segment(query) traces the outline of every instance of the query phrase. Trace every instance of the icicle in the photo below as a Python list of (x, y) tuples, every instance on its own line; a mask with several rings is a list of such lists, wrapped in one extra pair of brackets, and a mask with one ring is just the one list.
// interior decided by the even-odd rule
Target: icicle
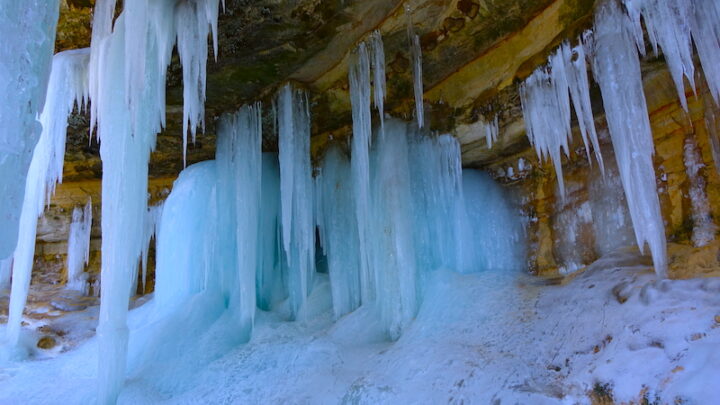
[(160, 203), (155, 206), (149, 207), (146, 213), (143, 230), (143, 237), (141, 259), (141, 263), (142, 273), (140, 282), (143, 293), (146, 289), (147, 273), (148, 261), (148, 257), (151, 240), (157, 236), (160, 219), (162, 215), (163, 205), (164, 204)]
[(563, 44), (561, 49), (566, 67), (567, 76), (569, 88), (574, 109), (585, 148), (587, 156), (589, 162), (592, 162), (590, 155), (590, 145), (591, 143), (597, 161), (600, 167), (601, 173), (605, 173), (604, 163), (599, 143), (592, 110), (586, 61), (585, 46), (585, 38), (592, 34), (588, 31), (583, 36), (583, 43), (571, 49), (567, 43)]
[(371, 51), (371, 57), (373, 68), (373, 88), (374, 104), (378, 111), (381, 125), (381, 133), (384, 126), (384, 103), (386, 92), (385, 58), (383, 41), (380, 32), (377, 30), (371, 34), (369, 41), (369, 47)]
[(669, 68), (678, 93), (679, 98), (684, 109), (688, 111), (687, 100), (685, 94), (684, 76), (689, 80), (691, 87), (695, 90), (694, 75), (694, 65), (692, 59), (691, 26), (691, 20), (694, 13), (692, 0), (678, 0), (674, 1), (658, 0), (626, 0), (625, 4), (631, 17), (632, 24), (631, 28), (639, 48), (644, 55), (644, 45), (641, 40), (643, 31), (640, 25), (640, 14), (643, 18), (650, 42), (655, 54), (658, 55), (658, 45), (662, 50)]
[(419, 128), (423, 128), (424, 124), (424, 113), (423, 96), (424, 92), (423, 87), (422, 51), (420, 44), (419, 36), (415, 32), (410, 21), (408, 27), (408, 32), (411, 48), (411, 53), (413, 70), (414, 86), (414, 93), (417, 124)]
[(537, 69), (520, 87), (520, 94), (528, 138), (535, 148), (537, 155), (541, 160), (550, 158), (555, 167), (560, 195), (564, 199), (565, 193), (561, 156), (562, 150), (567, 155), (569, 154), (570, 122), (570, 110), (567, 81), (556, 82), (553, 78), (562, 77), (559, 73), (564, 64), (557, 65), (559, 70), (555, 71), (556, 65), (551, 62), (552, 68), (555, 73), (551, 75), (546, 68)]
[(694, 0), (694, 12), (692, 16), (692, 36), (695, 43), (698, 55), (711, 93), (715, 101), (716, 105), (720, 105), (720, 4), (715, 0)]
[(292, 319), (302, 318), (306, 300), (312, 282), (315, 269), (314, 264), (315, 234), (313, 216), (313, 185), (310, 161), (310, 119), (306, 94), (294, 90), (287, 84), (280, 92), (278, 99), (279, 154), (281, 182), (281, 200), (283, 243), (290, 271), (288, 283)]
[(636, 236), (638, 247), (643, 251), (645, 243), (648, 243), (652, 254), (656, 272), (659, 277), (667, 277), (667, 265), (665, 231), (656, 188), (656, 182), (652, 156), (654, 152), (652, 135), (643, 88), (639, 60), (629, 19), (625, 16), (614, 1), (603, 3), (595, 17), (595, 34), (593, 64), (593, 72), (601, 90), (611, 137)]
[(326, 154), (322, 165), (321, 174), (317, 177), (318, 187), (317, 197), (320, 207), (318, 211), (318, 222), (321, 236), (322, 246), (327, 256), (331, 287), (334, 314), (336, 319), (356, 309), (361, 303), (360, 266), (359, 245), (354, 197), (353, 183), (350, 163), (337, 147), (333, 147)]
[(0, 72), (0, 92), (3, 96), (3, 106), (0, 110), (0, 171), (3, 175), (0, 181), (0, 216), (3, 220), (3, 225), (0, 229), (0, 259), (5, 259), (12, 255), (18, 240), (18, 229), (25, 190), (26, 178), (35, 147), (42, 129), (36, 118), (43, 109), (50, 70), (55, 40), (55, 32), (59, 11), (59, 0), (27, 0), (23, 1), (3, 1), (0, 11), (0, 36), (4, 44), (0, 47), (0, 58), (2, 65)]
[(689, 193), (693, 223), (692, 241), (694, 246), (699, 247), (705, 246), (714, 239), (718, 229), (717, 225), (713, 222), (710, 205), (706, 191), (706, 182), (703, 176), (699, 171), (705, 167), (698, 146), (694, 138), (691, 136), (685, 140), (683, 159), (690, 184)]
[(361, 43), (357, 50), (357, 59), (349, 66), (349, 78), (353, 125), (351, 170), (353, 178), (353, 188), (355, 196), (355, 203), (357, 227), (359, 235), (361, 296), (363, 302), (369, 302), (374, 296), (374, 278), (370, 246), (370, 233), (368, 220), (370, 213), (370, 171), (369, 148), (372, 141), (372, 134), (370, 108), (369, 62), (365, 44)]
[(484, 131), (488, 149), (492, 148), (493, 145), (497, 140), (499, 133), (499, 127), (498, 116), (496, 116), (489, 122), (482, 121), (481, 123)]
[(62, 166), (67, 128), (67, 119), (75, 104), (81, 104), (86, 97), (87, 91), (87, 68), (89, 53), (87, 49), (63, 52), (54, 56), (46, 100), (40, 120), (43, 126), (43, 131), (35, 148), (27, 177), (25, 195), (20, 222), (20, 232), (14, 258), (11, 299), (10, 303), (7, 333), (7, 341), (11, 348), (17, 345), (20, 333), (23, 309), (25, 305), (29, 288), (35, 248), (37, 222), (57, 182), (61, 181)]
[(79, 291), (86, 295), (88, 293), (87, 276), (84, 272), (84, 267), (89, 263), (90, 243), (90, 239), (92, 220), (92, 203), (90, 197), (84, 208), (75, 207), (72, 214), (72, 218), (67, 245), (68, 245), (66, 265), (68, 274), (66, 288), (72, 290)]

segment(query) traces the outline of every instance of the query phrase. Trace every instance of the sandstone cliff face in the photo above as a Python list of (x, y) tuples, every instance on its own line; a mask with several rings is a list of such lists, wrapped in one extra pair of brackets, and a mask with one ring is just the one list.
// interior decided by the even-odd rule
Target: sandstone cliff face
[[(388, 79), (387, 112), (410, 120), (413, 114), (412, 73), (406, 27), (410, 19), (422, 41), (426, 114), (434, 130), (452, 133), (461, 141), (464, 166), (489, 170), (503, 184), (515, 191), (528, 224), (529, 268), (537, 274), (551, 276), (568, 273), (590, 263), (611, 248), (631, 248), (635, 242), (620, 183), (615, 179), (612, 148), (605, 138), (602, 147), (611, 174), (603, 179), (597, 168), (589, 165), (579, 142), (564, 163), (568, 196), (564, 202), (557, 196), (557, 180), (549, 163), (539, 162), (526, 137), (517, 84), (539, 66), (562, 40), (572, 40), (592, 23), (594, 0), (390, 0), (342, 1), (226, 0), (226, 11), (220, 15), (219, 58), (208, 62), (207, 130), (188, 151), (188, 164), (214, 158), (213, 118), (255, 99), (269, 103), (277, 87), (289, 80), (309, 90), (313, 114), (312, 145), (313, 157), (318, 159), (330, 142), (346, 142), (351, 132), (350, 106), (347, 79), (347, 63), (356, 44), (377, 28), (384, 37)], [(689, 88), (690, 114), (683, 112), (664, 62), (652, 56), (643, 61), (644, 83), (656, 147), (655, 166), (668, 238), (672, 277), (683, 277), (720, 272), (717, 240), (702, 249), (691, 246), (693, 225), (686, 148), (694, 150), (704, 166), (698, 169), (714, 217), (720, 216), (720, 175), (712, 155), (720, 122), (710, 119), (719, 112), (701, 85), (696, 96)], [(59, 187), (48, 213), (39, 226), (36, 271), (62, 283), (68, 224), (73, 207), (83, 204), (91, 195), (95, 209), (90, 273), (99, 272), (101, 164), (96, 141), (88, 141), (87, 117), (81, 114), (72, 117), (65, 166), (64, 184)], [(172, 64), (168, 90), (168, 128), (159, 136), (157, 151), (152, 155), (150, 192), (154, 201), (163, 200), (182, 167), (181, 117), (182, 95), (179, 64)], [(62, 7), (57, 50), (88, 46), (93, 0), (68, 0)], [(492, 148), (487, 148), (479, 123), (498, 115), (501, 135)], [(606, 130), (598, 88), (591, 88), (597, 127), (603, 134)], [(602, 232), (598, 218), (627, 225), (611, 236)], [(271, 125), (266, 125), (265, 149), (276, 149)]]

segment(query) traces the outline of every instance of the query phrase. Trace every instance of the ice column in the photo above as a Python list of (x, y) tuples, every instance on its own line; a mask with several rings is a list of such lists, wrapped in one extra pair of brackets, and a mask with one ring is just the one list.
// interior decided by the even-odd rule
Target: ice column
[(294, 319), (302, 318), (302, 314), (312, 281), (315, 268), (315, 237), (312, 169), (310, 163), (310, 117), (307, 97), (303, 92), (292, 89), (290, 85), (286, 85), (280, 92), (277, 103), (278, 113), (279, 151), (281, 190), (282, 234), (283, 246), (287, 257), (289, 270), (288, 286), (290, 302), (291, 316)]
[(357, 60), (349, 66), (349, 77), (353, 124), (351, 171), (353, 179), (353, 188), (355, 196), (355, 212), (359, 237), (361, 298), (363, 302), (369, 302), (374, 296), (374, 277), (371, 254), (369, 221), (370, 209), (370, 167), (369, 150), (372, 139), (372, 130), (370, 110), (370, 95), (369, 60), (365, 44), (361, 43), (357, 50)]
[(322, 246), (328, 258), (328, 264), (335, 319), (356, 309), (361, 303), (360, 266), (359, 245), (354, 197), (353, 181), (350, 163), (347, 158), (338, 147), (333, 147), (325, 155), (320, 174), (317, 178), (318, 189), (317, 198), (320, 202), (318, 217)]
[(87, 49), (58, 53), (53, 59), (52, 68), (45, 105), (40, 118), (43, 130), (34, 151), (27, 178), (25, 195), (20, 222), (20, 232), (14, 258), (11, 301), (10, 300), (7, 334), (7, 342), (12, 347), (18, 343), (23, 309), (25, 305), (29, 287), (34, 255), (37, 221), (54, 190), (56, 183), (61, 181), (67, 126), (67, 119), (75, 104), (81, 105), (87, 99), (87, 66), (89, 54)]
[(379, 140), (374, 158), (377, 163), (373, 172), (373, 205), (372, 216), (368, 218), (374, 230), (372, 240), (374, 252), (373, 257), (376, 272), (377, 300), (380, 310), (381, 320), (387, 335), (392, 340), (396, 340), (415, 315), (417, 308), (415, 247), (413, 237), (414, 220), (412, 210), (412, 198), (407, 136), (407, 125), (400, 121), (390, 120), (385, 123), (385, 135)]
[(280, 233), (280, 177), (278, 155), (274, 153), (263, 153), (261, 204), (260, 221), (258, 232), (258, 265), (256, 278), (257, 300), (258, 307), (264, 310), (271, 310), (274, 304), (286, 298), (285, 293), (285, 280), (287, 276), (287, 263)]
[(18, 230), (25, 189), (26, 177), (35, 146), (42, 129), (36, 118), (43, 109), (53, 53), (59, 9), (59, 0), (25, 0), (23, 1), (3, 1), (0, 7), (0, 36), (4, 44), (0, 47), (0, 58), (2, 65), (0, 72), (0, 92), (3, 96), (3, 104), (0, 110), (0, 173), (4, 173), (0, 181), (0, 219), (3, 225), (0, 229), (0, 259), (5, 259), (12, 255), (18, 240)]
[(262, 159), (261, 144), (262, 135), (261, 116), (261, 106), (257, 104), (252, 106), (244, 107), (234, 114), (223, 116), (219, 122), (218, 135), (218, 210), (221, 216), (219, 222), (221, 238), (229, 249), (221, 252), (220, 257), (223, 261), (224, 284), (229, 305), (244, 331), (244, 335), (249, 340), (254, 320), (256, 301), (256, 286), (255, 279), (258, 266), (258, 251), (260, 206), (262, 193), (261, 182)]
[(642, 252), (647, 242), (651, 251), (657, 275), (664, 278), (667, 273), (666, 242), (664, 226), (657, 193), (653, 159), (654, 148), (647, 107), (642, 84), (640, 65), (630, 20), (613, 0), (600, 6), (595, 17), (595, 36), (593, 66), (594, 77), (600, 86), (610, 133), (635, 232), (637, 243)]
[(79, 291), (84, 294), (88, 293), (87, 277), (84, 271), (84, 267), (89, 263), (90, 239), (92, 220), (92, 203), (90, 198), (84, 208), (75, 207), (72, 214), (72, 221), (70, 227), (68, 242), (67, 261), (67, 267), (68, 277), (66, 287), (68, 289)]
[(717, 227), (713, 221), (711, 214), (711, 209), (706, 190), (706, 182), (701, 172), (705, 166), (699, 149), (694, 137), (690, 136), (685, 140), (684, 151), (684, 161), (687, 175), (690, 183), (689, 192), (693, 225), (692, 239), (693, 243), (696, 247), (701, 247), (706, 245), (714, 239), (717, 231)]

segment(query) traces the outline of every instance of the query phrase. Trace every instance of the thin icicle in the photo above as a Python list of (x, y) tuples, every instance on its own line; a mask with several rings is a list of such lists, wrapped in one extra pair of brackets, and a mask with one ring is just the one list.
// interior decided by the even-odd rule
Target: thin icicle
[(493, 144), (497, 141), (499, 133), (499, 125), (498, 116), (496, 115), (492, 120), (488, 122), (482, 121), (481, 123), (484, 131), (488, 149), (492, 148)]
[(66, 265), (68, 274), (66, 288), (72, 290), (79, 291), (84, 294), (88, 293), (87, 275), (84, 271), (85, 266), (89, 263), (90, 243), (90, 239), (92, 220), (92, 203), (90, 197), (84, 208), (75, 207), (72, 214), (72, 218), (67, 245), (67, 256)]
[(386, 84), (385, 61), (384, 47), (382, 37), (380, 32), (377, 30), (372, 33), (368, 42), (371, 52), (371, 57), (373, 69), (373, 88), (374, 104), (378, 111), (381, 125), (381, 133), (384, 126), (384, 102), (386, 94)]
[(141, 289), (144, 293), (146, 289), (148, 258), (151, 239), (156, 238), (158, 231), (160, 219), (162, 215), (163, 205), (164, 204), (160, 203), (154, 206), (149, 207), (146, 213), (143, 231), (143, 237), (141, 259), (141, 266), (142, 272), (140, 282)]
[(692, 17), (692, 36), (695, 43), (698, 55), (711, 93), (715, 101), (716, 105), (720, 105), (720, 2), (713, 0), (694, 0), (694, 4), (695, 8)]
[(7, 289), (10, 285), (12, 265), (12, 256), (6, 259), (0, 260), (0, 291)]
[(634, 40), (631, 21), (613, 0), (601, 5), (595, 17), (593, 72), (601, 90), (609, 129), (639, 248), (643, 250), (646, 243), (649, 245), (657, 275), (661, 277), (667, 277), (667, 264), (665, 230), (658, 199), (653, 161), (654, 148), (646, 101), (644, 93), (639, 59)]
[(410, 15), (410, 10), (406, 5), (406, 12), (408, 16), (407, 31), (410, 48), (411, 59), (412, 59), (415, 106), (417, 123), (419, 128), (423, 128), (424, 124), (423, 85), (422, 52), (420, 44), (419, 36), (415, 33), (411, 16)]

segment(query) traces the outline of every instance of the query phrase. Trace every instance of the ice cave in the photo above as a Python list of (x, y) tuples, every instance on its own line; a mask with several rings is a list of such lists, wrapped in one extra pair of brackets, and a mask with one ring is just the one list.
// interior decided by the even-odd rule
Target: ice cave
[(0, 404), (719, 404), (720, 397), (720, 0), (0, 0), (0, 315)]

